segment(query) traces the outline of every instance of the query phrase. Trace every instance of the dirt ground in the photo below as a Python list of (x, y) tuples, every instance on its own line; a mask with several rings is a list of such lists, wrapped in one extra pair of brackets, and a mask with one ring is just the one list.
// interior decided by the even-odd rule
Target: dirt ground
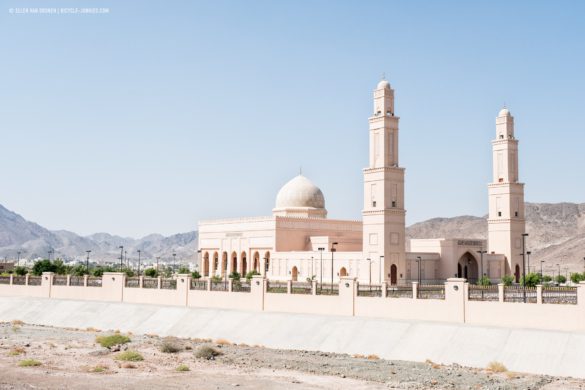
[[(100, 332), (92, 329), (80, 330), (35, 326), (16, 322), (0, 324), (0, 389), (102, 389), (106, 388), (129, 389), (260, 389), (350, 389), (354, 390), (397, 389), (585, 389), (585, 380), (532, 375), (467, 368), (455, 365), (443, 366), (432, 362), (422, 363), (383, 360), (373, 356), (368, 357), (306, 351), (292, 351), (268, 349), (261, 346), (234, 345), (227, 340), (162, 339), (155, 335), (129, 335), (131, 342), (121, 346), (115, 346), (112, 351), (101, 346), (96, 342), (96, 336), (108, 335), (115, 332)], [(142, 362), (123, 362), (116, 360), (116, 355), (126, 350), (137, 351), (145, 358)], [(205, 346), (210, 346), (221, 354), (213, 359), (197, 358), (196, 354)], [(32, 367), (20, 367), (20, 362), (28, 359), (39, 361), (40, 365)], [(162, 353), (161, 348), (165, 343), (180, 349), (175, 353)], [(188, 371), (176, 371), (180, 365), (188, 366)]]

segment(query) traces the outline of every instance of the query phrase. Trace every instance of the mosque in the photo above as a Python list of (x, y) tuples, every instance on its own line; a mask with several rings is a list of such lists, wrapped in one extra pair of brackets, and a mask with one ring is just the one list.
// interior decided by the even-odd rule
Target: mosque
[(405, 170), (399, 163), (399, 118), (394, 111), (394, 91), (387, 80), (381, 80), (373, 92), (373, 113), (369, 120), (369, 165), (363, 169), (364, 185), (364, 200), (361, 220), (339, 220), (327, 218), (324, 195), (320, 189), (306, 177), (299, 175), (288, 182), (278, 192), (272, 216), (201, 221), (199, 225), (200, 270), (203, 276), (220, 276), (225, 278), (234, 271), (243, 275), (254, 270), (270, 279), (301, 281), (312, 279), (325, 283), (336, 282), (343, 276), (351, 276), (366, 284), (379, 284), (384, 281), (394, 286), (420, 280), (426, 282), (443, 280), (450, 277), (463, 277), (473, 281), (484, 275), (497, 282), (504, 274), (514, 274), (518, 280), (522, 267), (523, 239), (525, 231), (524, 206), (524, 186), (518, 179), (518, 141), (514, 136), (514, 119), (506, 108), (501, 110), (496, 119), (496, 139), (492, 141), (493, 157), (493, 181), (488, 186), (489, 209), (488, 224), (488, 240), (435, 238), (406, 240), (404, 184)]

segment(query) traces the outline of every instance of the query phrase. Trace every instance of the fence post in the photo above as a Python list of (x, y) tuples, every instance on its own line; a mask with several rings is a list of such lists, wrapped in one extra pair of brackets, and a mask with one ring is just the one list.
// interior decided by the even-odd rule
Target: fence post
[(386, 298), (387, 296), (387, 282), (383, 281), (381, 285), (381, 296), (382, 298)]
[(139, 278), (139, 288), (141, 289), (143, 288), (143, 284), (144, 276), (140, 275)]
[(207, 291), (211, 291), (211, 287), (212, 283), (211, 278), (208, 278), (206, 281), (207, 285), (206, 283), (206, 289)]
[(88, 283), (88, 281), (89, 275), (85, 274), (84, 277), (84, 287), (87, 287)]
[(543, 286), (539, 284), (539, 285), (536, 286), (537, 300), (537, 304), (542, 304), (543, 302), (542, 298)]
[(179, 274), (177, 278), (177, 292), (179, 300), (178, 304), (182, 306), (188, 306), (188, 295), (190, 287), (190, 274)]
[[(577, 287), (577, 305), (581, 306), (581, 307), (585, 308), (585, 281), (581, 281)], [(585, 315), (585, 311), (583, 311), (584, 316)]]
[(266, 279), (261, 275), (253, 275), (251, 282), (250, 290), (251, 289), (250, 293), (253, 295), (253, 299), (256, 304), (256, 309), (262, 311), (264, 310), (264, 298), (266, 287)]
[(67, 274), (69, 275), (66, 275), (66, 286), (70, 286), (71, 284), (71, 275)]
[(418, 282), (412, 282), (412, 287), (413, 299), (418, 299)]
[(287, 280), (287, 294), (291, 294), (292, 292), (292, 280)]
[(159, 276), (157, 278), (157, 289), (159, 289), (159, 291), (162, 287), (162, 278), (163, 277)]
[(312, 295), (316, 295), (317, 293), (317, 282), (316, 280), (312, 280), (311, 285), (312, 283)]
[(355, 314), (355, 303), (357, 292), (357, 282), (355, 277), (340, 277), (339, 288), (338, 286), (339, 297), (341, 300), (340, 306), (343, 308), (344, 314), (352, 316), (356, 315)]
[(12, 285), (13, 285), (13, 276), (15, 275), (11, 274), (9, 276), (9, 284)]
[(228, 280), (228, 292), (233, 292), (233, 280), (234, 279), (230, 278)]
[(445, 284), (445, 301), (449, 309), (453, 311), (451, 318), (453, 318), (454, 322), (458, 322), (465, 323), (465, 307), (466, 301), (465, 297), (466, 287), (466, 279), (462, 278), (448, 278)]
[(28, 287), (29, 283), (29, 275), (28, 272), (25, 276), (25, 285), (27, 285)]
[(498, 290), (499, 302), (504, 302), (504, 289), (505, 287), (503, 283), (499, 283), (498, 286)]
[[(54, 274), (53, 272), (43, 272), (42, 275), (41, 284), (42, 290), (43, 288), (44, 293), (43, 295), (50, 299), (51, 295), (51, 290), (53, 282)], [(12, 274), (11, 277), (12, 279)]]

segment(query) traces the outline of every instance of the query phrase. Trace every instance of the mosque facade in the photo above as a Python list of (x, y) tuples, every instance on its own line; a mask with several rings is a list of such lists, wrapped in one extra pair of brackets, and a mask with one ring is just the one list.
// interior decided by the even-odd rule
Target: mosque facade
[(426, 282), (441, 281), (450, 277), (462, 277), (472, 281), (484, 275), (497, 282), (504, 274), (513, 274), (519, 280), (522, 264), (523, 242), (525, 230), (524, 209), (524, 185), (518, 181), (518, 141), (514, 135), (514, 119), (507, 109), (501, 109), (496, 120), (496, 138), (492, 141), (493, 157), (493, 181), (488, 186), (489, 209), (488, 224), (488, 240), (457, 238), (407, 239), (405, 220), (405, 169), (399, 163), (399, 119), (394, 110), (394, 92), (387, 80), (381, 80), (373, 92), (374, 111), (369, 120), (369, 164), (363, 169), (364, 185), (364, 200), (361, 220), (338, 220), (328, 218), (323, 192), (305, 176), (298, 175), (284, 185), (278, 192), (272, 216), (199, 221), (199, 269), (204, 277), (218, 276), (226, 279), (234, 271), (243, 276), (254, 270), (268, 279), (302, 281), (313, 279), (323, 283), (337, 282), (343, 276), (354, 277), (362, 283), (399, 285), (417, 281)]

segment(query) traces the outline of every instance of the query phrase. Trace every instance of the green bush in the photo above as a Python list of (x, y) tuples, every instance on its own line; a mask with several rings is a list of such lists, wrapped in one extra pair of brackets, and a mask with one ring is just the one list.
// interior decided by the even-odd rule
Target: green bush
[(506, 286), (511, 286), (514, 281), (514, 277), (511, 275), (504, 275), (501, 280), (502, 283)]
[(17, 266), (16, 268), (15, 266), (14, 272), (16, 275), (23, 276), (27, 274), (28, 272), (28, 271), (25, 267), (21, 266)]
[(142, 361), (144, 360), (143, 356), (139, 353), (135, 351), (126, 351), (120, 353), (116, 355), (115, 359), (121, 361), (129, 361), (133, 362)]
[(549, 275), (544, 275), (542, 278), (543, 282), (552, 282), (552, 277)]
[(254, 277), (252, 276), (259, 275), (261, 274), (257, 271), (254, 270), (249, 272), (246, 275), (246, 279), (249, 281)]
[(489, 286), (491, 285), (491, 281), (489, 277), (487, 276), (483, 276), (477, 281), (477, 285), (484, 286)]
[[(534, 273), (530, 273), (526, 275), (526, 283), (525, 285), (528, 287), (534, 287), (539, 284), (541, 284), (541, 278), (540, 274)], [(524, 278), (523, 276), (520, 280), (520, 285), (524, 285)]]
[(24, 359), (26, 360), (22, 360), (17, 364), (21, 367), (31, 367), (40, 366), (42, 363), (40, 361), (33, 359)]
[(183, 364), (179, 365), (176, 369), (176, 371), (181, 372), (183, 372), (190, 371), (189, 367), (187, 365)]
[(571, 273), (570, 278), (571, 282), (577, 284), (580, 282), (585, 280), (585, 273)]
[(218, 275), (215, 275), (211, 277), (211, 281), (214, 283), (218, 283), (222, 282), (222, 277)]
[(236, 272), (232, 272), (229, 276), (230, 279), (236, 280), (240, 280), (241, 278), (241, 277), (240, 273)]
[(119, 345), (128, 343), (132, 340), (128, 337), (120, 334), (116, 334), (105, 336), (100, 336), (96, 337), (96, 342), (100, 344), (103, 347), (108, 349), (116, 345)]
[(158, 275), (157, 270), (153, 268), (149, 268), (145, 270), (144, 271), (144, 275), (148, 277), (157, 277)]
[(200, 279), (202, 277), (200, 273), (198, 271), (194, 271), (192, 274), (192, 278), (195, 279)]
[(565, 276), (563, 275), (558, 275), (555, 277), (555, 281), (560, 284), (566, 283), (567, 280)]
[(190, 272), (189, 268), (185, 267), (186, 266), (182, 266), (178, 269), (177, 273), (180, 274), (190, 274)]
[(215, 359), (215, 357), (221, 355), (221, 352), (211, 346), (208, 345), (204, 345), (199, 347), (195, 353), (195, 357), (198, 358), (202, 359), (211, 360)]

